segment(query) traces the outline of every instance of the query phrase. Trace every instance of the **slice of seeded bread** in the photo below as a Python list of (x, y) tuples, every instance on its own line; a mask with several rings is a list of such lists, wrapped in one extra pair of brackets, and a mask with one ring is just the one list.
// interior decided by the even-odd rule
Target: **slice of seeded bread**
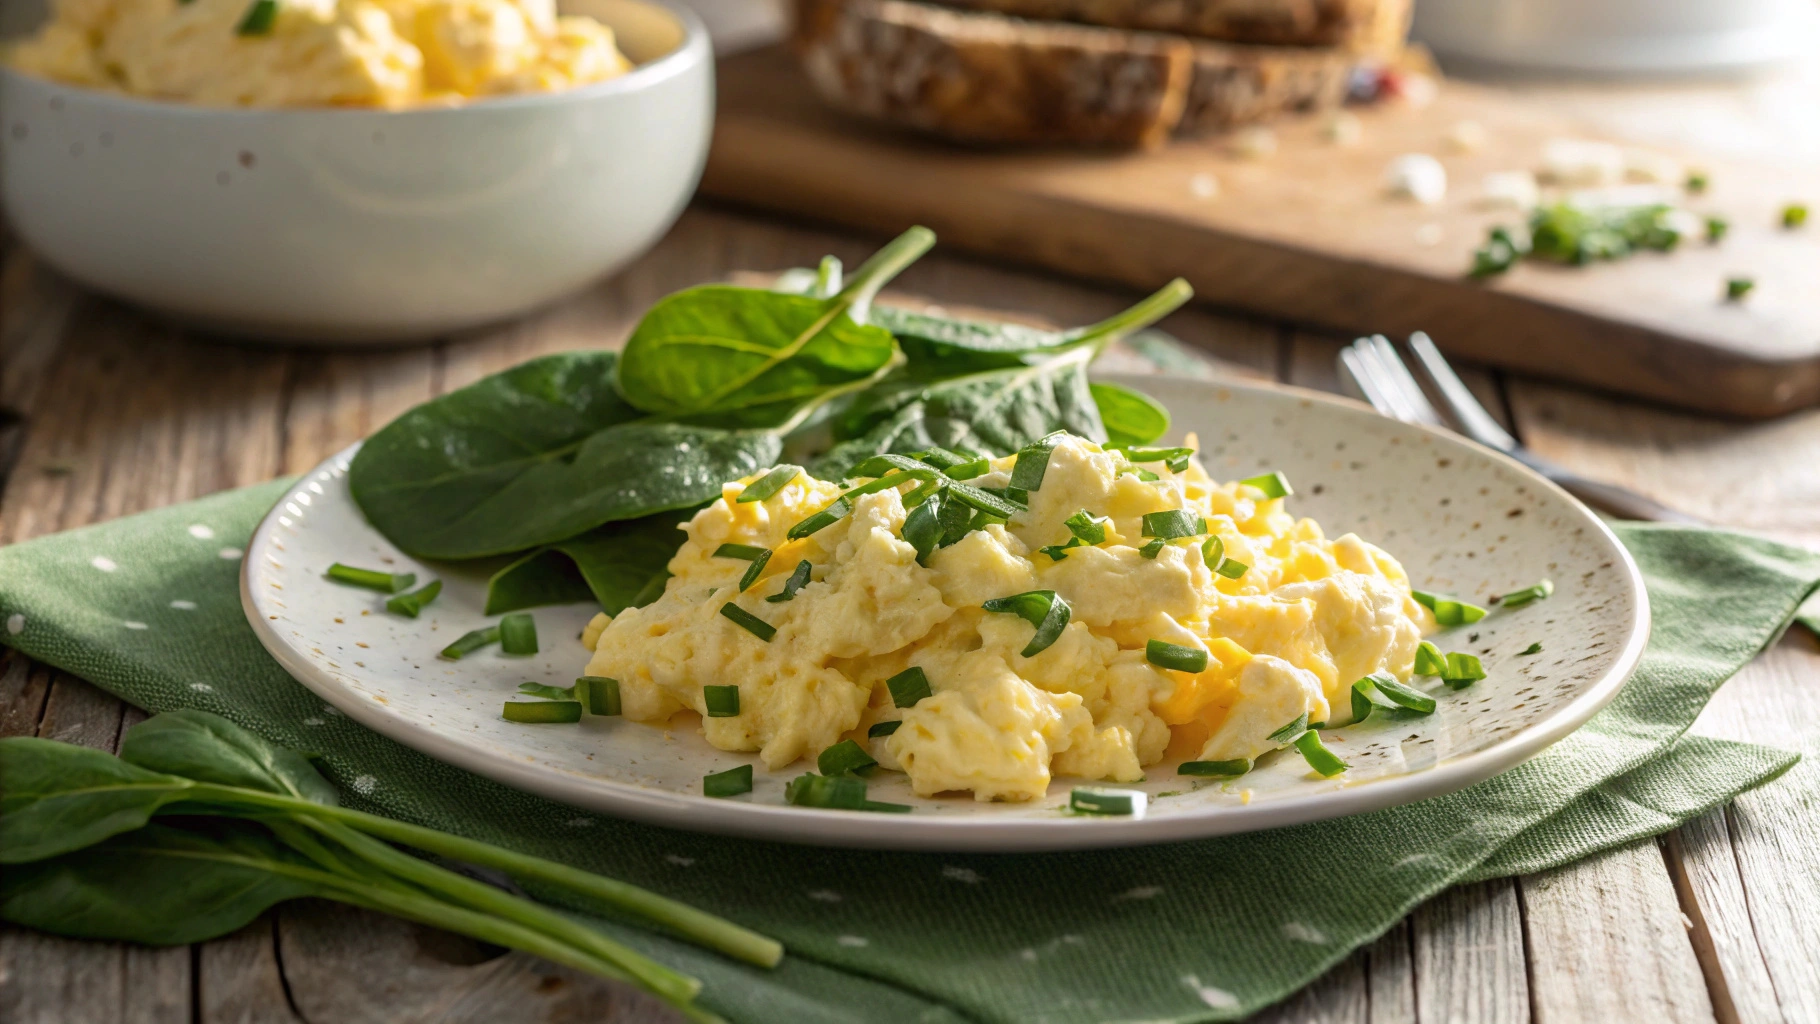
[(1407, 31), (1412, 7), (1411, 0), (934, 0), (942, 5), (1027, 18), (1077, 22), (1116, 28), (1150, 30), (1231, 42), (1288, 46), (1329, 46), (1359, 52), (1388, 53), (1400, 46)]
[(1169, 35), (957, 11), (910, 0), (797, 0), (794, 43), (812, 83), (824, 100), (839, 108), (960, 141), (998, 144), (1157, 145), (1173, 133), (1192, 134), (1259, 122), (1284, 111), (1326, 108), (1342, 101), (1354, 55), (1335, 49), (1249, 46), (1190, 40)]

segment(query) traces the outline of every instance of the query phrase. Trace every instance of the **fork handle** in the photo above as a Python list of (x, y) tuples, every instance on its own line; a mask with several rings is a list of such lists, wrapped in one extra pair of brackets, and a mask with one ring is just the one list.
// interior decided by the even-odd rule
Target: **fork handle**
[(1696, 525), (1706, 525), (1702, 520), (1669, 507), (1634, 491), (1618, 486), (1586, 478), (1563, 468), (1540, 460), (1525, 460), (1544, 476), (1589, 506), (1619, 518)]

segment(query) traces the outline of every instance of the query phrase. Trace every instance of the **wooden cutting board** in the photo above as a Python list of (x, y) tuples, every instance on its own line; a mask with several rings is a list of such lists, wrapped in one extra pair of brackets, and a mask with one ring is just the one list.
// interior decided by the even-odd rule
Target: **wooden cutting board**
[[(1519, 214), (1483, 208), (1480, 183), (1487, 172), (1535, 168), (1546, 139), (1585, 135), (1569, 119), (1492, 88), (1449, 81), (1424, 109), (1396, 102), (1357, 110), (1364, 134), (1349, 147), (1326, 141), (1318, 118), (1296, 117), (1274, 127), (1279, 151), (1264, 159), (1242, 159), (1223, 138), (1178, 142), (1156, 152), (975, 151), (915, 137), (829, 111), (813, 96), (787, 52), (773, 48), (730, 57), (720, 64), (719, 109), (703, 190), (722, 199), (885, 232), (925, 223), (948, 245), (1149, 290), (1180, 274), (1193, 284), (1201, 301), (1341, 331), (1399, 336), (1422, 329), (1449, 351), (1474, 360), (1726, 415), (1768, 417), (1820, 403), (1820, 218), (1800, 232), (1781, 229), (1778, 211), (1792, 199), (1820, 206), (1820, 173), (1674, 153), (1708, 172), (1712, 187), (1688, 205), (1728, 218), (1732, 229), (1720, 246), (1693, 241), (1675, 252), (1580, 268), (1528, 263), (1488, 285), (1467, 280), (1463, 272), (1490, 225), (1517, 222)], [(1444, 162), (1452, 185), (1444, 202), (1431, 208), (1386, 195), (1382, 175), (1395, 156), (1427, 152)], [(1488, 140), (1476, 153), (1451, 152), (1445, 137), (1464, 119), (1483, 125)], [(1758, 284), (1745, 303), (1722, 302), (1725, 279), (1750, 275)]]

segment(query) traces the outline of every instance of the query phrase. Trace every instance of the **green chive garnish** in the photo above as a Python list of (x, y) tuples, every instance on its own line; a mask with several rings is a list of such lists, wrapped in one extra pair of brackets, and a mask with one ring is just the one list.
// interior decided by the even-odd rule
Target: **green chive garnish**
[(1295, 493), (1282, 472), (1270, 472), (1241, 480), (1240, 484), (1261, 490), (1267, 499), (1273, 499), (1291, 496)]
[(1052, 590), (1041, 590), (985, 601), (982, 607), (987, 612), (1016, 614), (1037, 628), (1034, 636), (1021, 653), (1024, 658), (1032, 657), (1054, 643), (1060, 636), (1071, 618), (1071, 606)]
[(1038, 441), (1021, 449), (1017, 454), (1009, 481), (1009, 486), (1026, 492), (1041, 489), (1046, 473), (1046, 469), (1054, 448), (1064, 436), (1066, 432), (1056, 431)]
[(1083, 544), (1096, 545), (1104, 542), (1106, 538), (1105, 520), (1096, 518), (1084, 508), (1078, 510), (1064, 521), (1071, 534)]
[(1149, 663), (1167, 669), (1198, 674), (1206, 669), (1209, 658), (1208, 652), (1200, 648), (1174, 644), (1151, 638), (1146, 645), (1146, 658)]
[(439, 657), (449, 660), (458, 660), (489, 645), (500, 641), (500, 628), (496, 625), (471, 631), (462, 636), (441, 651)]
[(775, 636), (777, 628), (733, 603), (729, 602), (721, 606), (720, 613), (724, 616), (767, 643)]
[(510, 655), (523, 656), (536, 655), (539, 651), (534, 617), (527, 613), (515, 613), (504, 616), (499, 623), (499, 634), (502, 653)]
[(1352, 721), (1356, 724), (1365, 721), (1379, 704), (1374, 698), (1376, 694), (1375, 687), (1371, 686), (1368, 680), (1362, 679), (1354, 683), (1349, 692)]
[(746, 764), (722, 772), (705, 775), (702, 781), (703, 796), (715, 798), (726, 798), (751, 792), (753, 785), (753, 765)]
[(856, 465), (849, 473), (849, 478), (884, 478), (899, 472), (913, 472), (926, 471), (927, 465), (912, 456), (890, 453), (873, 456)]
[(723, 543), (713, 552), (713, 557), (752, 561), (769, 555), (769, 550), (760, 546), (730, 543)]
[(947, 489), (949, 495), (976, 510), (1006, 521), (1026, 509), (1003, 498), (971, 485), (953, 482)]
[(1293, 742), (1312, 769), (1324, 777), (1332, 777), (1347, 770), (1348, 765), (1324, 746), (1318, 732), (1311, 730), (1303, 733)]
[(792, 526), (787, 532), (787, 538), (794, 540), (809, 536), (849, 515), (851, 511), (851, 504), (843, 497), (837, 499), (821, 511), (810, 516)]
[(1415, 656), (1413, 674), (1419, 676), (1440, 676), (1446, 674), (1446, 659), (1434, 644), (1428, 641), (1421, 641)]
[(1534, 642), (1519, 653), (1520, 656), (1528, 656), (1541, 653), (1543, 649), (1541, 642)]
[(1726, 300), (1735, 302), (1740, 301), (1748, 295), (1755, 287), (1754, 279), (1746, 277), (1736, 277), (1726, 280)]
[(847, 774), (863, 774), (878, 763), (852, 740), (848, 739), (824, 749), (818, 757), (817, 766), (823, 776), (832, 776)]
[(1495, 601), (1507, 609), (1515, 609), (1551, 596), (1554, 591), (1554, 585), (1550, 580), (1544, 579), (1536, 584), (1501, 596)]
[(582, 714), (581, 702), (570, 701), (539, 701), (531, 702), (509, 701), (503, 704), (503, 716), (506, 720), (518, 723), (578, 723)]
[(880, 738), (888, 736), (896, 732), (902, 724), (902, 720), (879, 721), (868, 728), (868, 738)]
[(740, 713), (740, 692), (737, 685), (704, 685), (703, 696), (707, 717), (737, 717)]
[(791, 600), (810, 581), (812, 566), (809, 561), (803, 559), (785, 581), (783, 589), (777, 594), (766, 597), (765, 601), (772, 603), (779, 603)]
[(1460, 600), (1448, 595), (1412, 590), (1412, 597), (1433, 613), (1438, 624), (1449, 627), (1477, 622), (1485, 617), (1486, 609)]
[(1198, 515), (1187, 510), (1177, 510), (1149, 513), (1142, 516), (1142, 536), (1166, 540), (1192, 537), (1204, 534), (1209, 530), (1206, 520)]
[(1423, 715), (1432, 714), (1437, 705), (1435, 699), (1421, 691), (1402, 683), (1387, 672), (1376, 672), (1355, 683), (1355, 689), (1361, 686), (1369, 686), (1392, 703), (1404, 709)]
[(334, 562), (324, 575), (329, 579), (386, 593), (395, 594), (405, 590), (413, 585), (416, 577), (410, 573), (396, 574), (353, 567)]
[(891, 813), (909, 813), (912, 809), (907, 805), (866, 800), (867, 784), (859, 778), (849, 775), (832, 776), (805, 774), (791, 781), (786, 788), (786, 801), (793, 805), (809, 807)]
[(748, 568), (742, 575), (739, 585), (739, 591), (743, 592), (751, 588), (761, 577), (773, 552), (766, 550), (752, 560)]
[(236, 34), (243, 37), (262, 36), (270, 34), (275, 24), (279, 7), (277, 0), (255, 0), (248, 8), (235, 29)]
[(1808, 216), (1808, 208), (1805, 204), (1797, 203), (1791, 203), (1783, 208), (1781, 215), (1781, 223), (1784, 228), (1793, 229), (1801, 227), (1806, 223)]
[(975, 457), (937, 446), (919, 452), (911, 453), (910, 457), (941, 470), (945, 472), (954, 467), (977, 461)]
[(981, 531), (992, 525), (1004, 526), (1008, 523), (1007, 519), (982, 511), (978, 511), (973, 514), (968, 525), (968, 532)]
[(886, 683), (895, 705), (900, 708), (909, 708), (915, 706), (919, 701), (932, 695), (932, 688), (923, 669), (917, 666), (911, 667), (889, 678)]
[(990, 471), (990, 460), (983, 457), (971, 461), (947, 468), (944, 472), (952, 480), (965, 480), (972, 479), (985, 474)]
[(1165, 540), (1158, 538), (1150, 541), (1143, 545), (1139, 550), (1140, 555), (1146, 559), (1154, 559), (1158, 556), (1165, 545)]
[(1271, 743), (1281, 745), (1291, 741), (1297, 736), (1307, 731), (1309, 718), (1307, 714), (1303, 713), (1294, 720), (1270, 734), (1266, 739)]
[(793, 465), (783, 465), (775, 468), (745, 488), (736, 500), (736, 503), (748, 503), (766, 500), (775, 495), (802, 473), (801, 468)]
[(1132, 463), (1159, 462), (1171, 462), (1193, 456), (1194, 449), (1187, 447), (1156, 447), (1132, 446), (1122, 449), (1126, 459)]
[(534, 682), (520, 683), (519, 692), (525, 695), (538, 697), (549, 700), (576, 700), (579, 695), (571, 688), (558, 687)]
[(1248, 565), (1230, 558), (1224, 558), (1215, 570), (1221, 576), (1235, 580), (1242, 578), (1249, 569)]
[(1709, 243), (1716, 244), (1722, 241), (1729, 229), (1729, 222), (1722, 217), (1708, 216), (1705, 220), (1706, 239)]
[(1216, 534), (1211, 534), (1201, 546), (1204, 564), (1212, 571), (1217, 571), (1219, 566), (1225, 559), (1225, 548), (1223, 540)]
[(1052, 559), (1057, 561), (1067, 558), (1066, 551), (1083, 545), (1078, 537), (1071, 539), (1064, 544), (1050, 545), (1039, 548), (1038, 551)]
[(1120, 475), (1129, 474), (1137, 477), (1140, 481), (1153, 482), (1160, 480), (1159, 475), (1149, 470), (1136, 466), (1126, 465), (1119, 470)]
[(1147, 795), (1140, 791), (1103, 789), (1084, 787), (1077, 787), (1071, 791), (1069, 807), (1072, 811), (1085, 814), (1141, 817), (1147, 803)]
[(433, 580), (418, 590), (392, 597), (386, 600), (386, 608), (391, 612), (415, 619), (424, 607), (433, 602), (439, 594), (442, 587), (440, 580)]
[(575, 681), (575, 694), (582, 699), (588, 713), (597, 716), (617, 716), (621, 714), (621, 698), (618, 680), (606, 677), (582, 676)]
[(1178, 774), (1188, 776), (1224, 778), (1241, 776), (1252, 770), (1252, 762), (1245, 759), (1216, 761), (1191, 761), (1182, 763), (1178, 768)]
[(916, 550), (918, 564), (927, 566), (927, 560), (940, 544), (948, 530), (941, 516), (945, 503), (943, 494), (939, 492), (929, 496), (925, 501), (910, 511), (901, 529), (902, 539)]
[(1684, 186), (1687, 192), (1697, 194), (1703, 193), (1709, 186), (1709, 179), (1706, 173), (1699, 171), (1690, 171), (1685, 178)]
[(1486, 678), (1486, 673), (1479, 659), (1475, 655), (1453, 652), (1446, 654), (1447, 669), (1441, 678), (1446, 685), (1454, 689), (1462, 689), (1479, 680)]

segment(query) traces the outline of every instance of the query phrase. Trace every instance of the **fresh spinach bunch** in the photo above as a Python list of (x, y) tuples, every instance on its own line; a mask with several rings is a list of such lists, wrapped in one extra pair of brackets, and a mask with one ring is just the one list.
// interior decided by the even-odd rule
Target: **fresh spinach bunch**
[(206, 940), (238, 929), (275, 903), (310, 895), (373, 909), (534, 954), (590, 973), (638, 984), (700, 1021), (719, 1019), (694, 1003), (701, 984), (552, 909), (474, 880), (390, 845), (395, 842), (432, 855), (500, 870), (525, 884), (540, 884), (571, 898), (604, 903), (743, 961), (772, 968), (783, 956), (779, 943), (722, 919), (624, 883), (505, 849), (339, 806), (336, 790), (301, 754), (274, 745), (213, 714), (187, 710), (156, 715), (126, 732), (119, 757), (83, 747), (29, 737), (0, 739), (0, 918), (60, 935), (168, 945)]
[(416, 407), (367, 440), (348, 474), (352, 495), (376, 528), (411, 555), (441, 560), (514, 555), (490, 580), (487, 614), (593, 597), (611, 613), (661, 595), (664, 565), (682, 541), (675, 524), (719, 495), (722, 484), (775, 464), (785, 449), (819, 473), (838, 475), (871, 455), (937, 446), (1008, 453), (1059, 428), (1107, 443), (1145, 444), (1167, 431), (1168, 416), (1156, 402), (1120, 386), (1088, 382), (1087, 366), (1107, 344), (1168, 314), (1192, 294), (1180, 279), (1105, 322), (1061, 332), (957, 319), (872, 304), (879, 289), (932, 245), (933, 234), (913, 227), (846, 278), (833, 256), (814, 269), (787, 270), (771, 290), (714, 285), (685, 290), (658, 302), (635, 329), (623, 353), (578, 352), (537, 359)]

